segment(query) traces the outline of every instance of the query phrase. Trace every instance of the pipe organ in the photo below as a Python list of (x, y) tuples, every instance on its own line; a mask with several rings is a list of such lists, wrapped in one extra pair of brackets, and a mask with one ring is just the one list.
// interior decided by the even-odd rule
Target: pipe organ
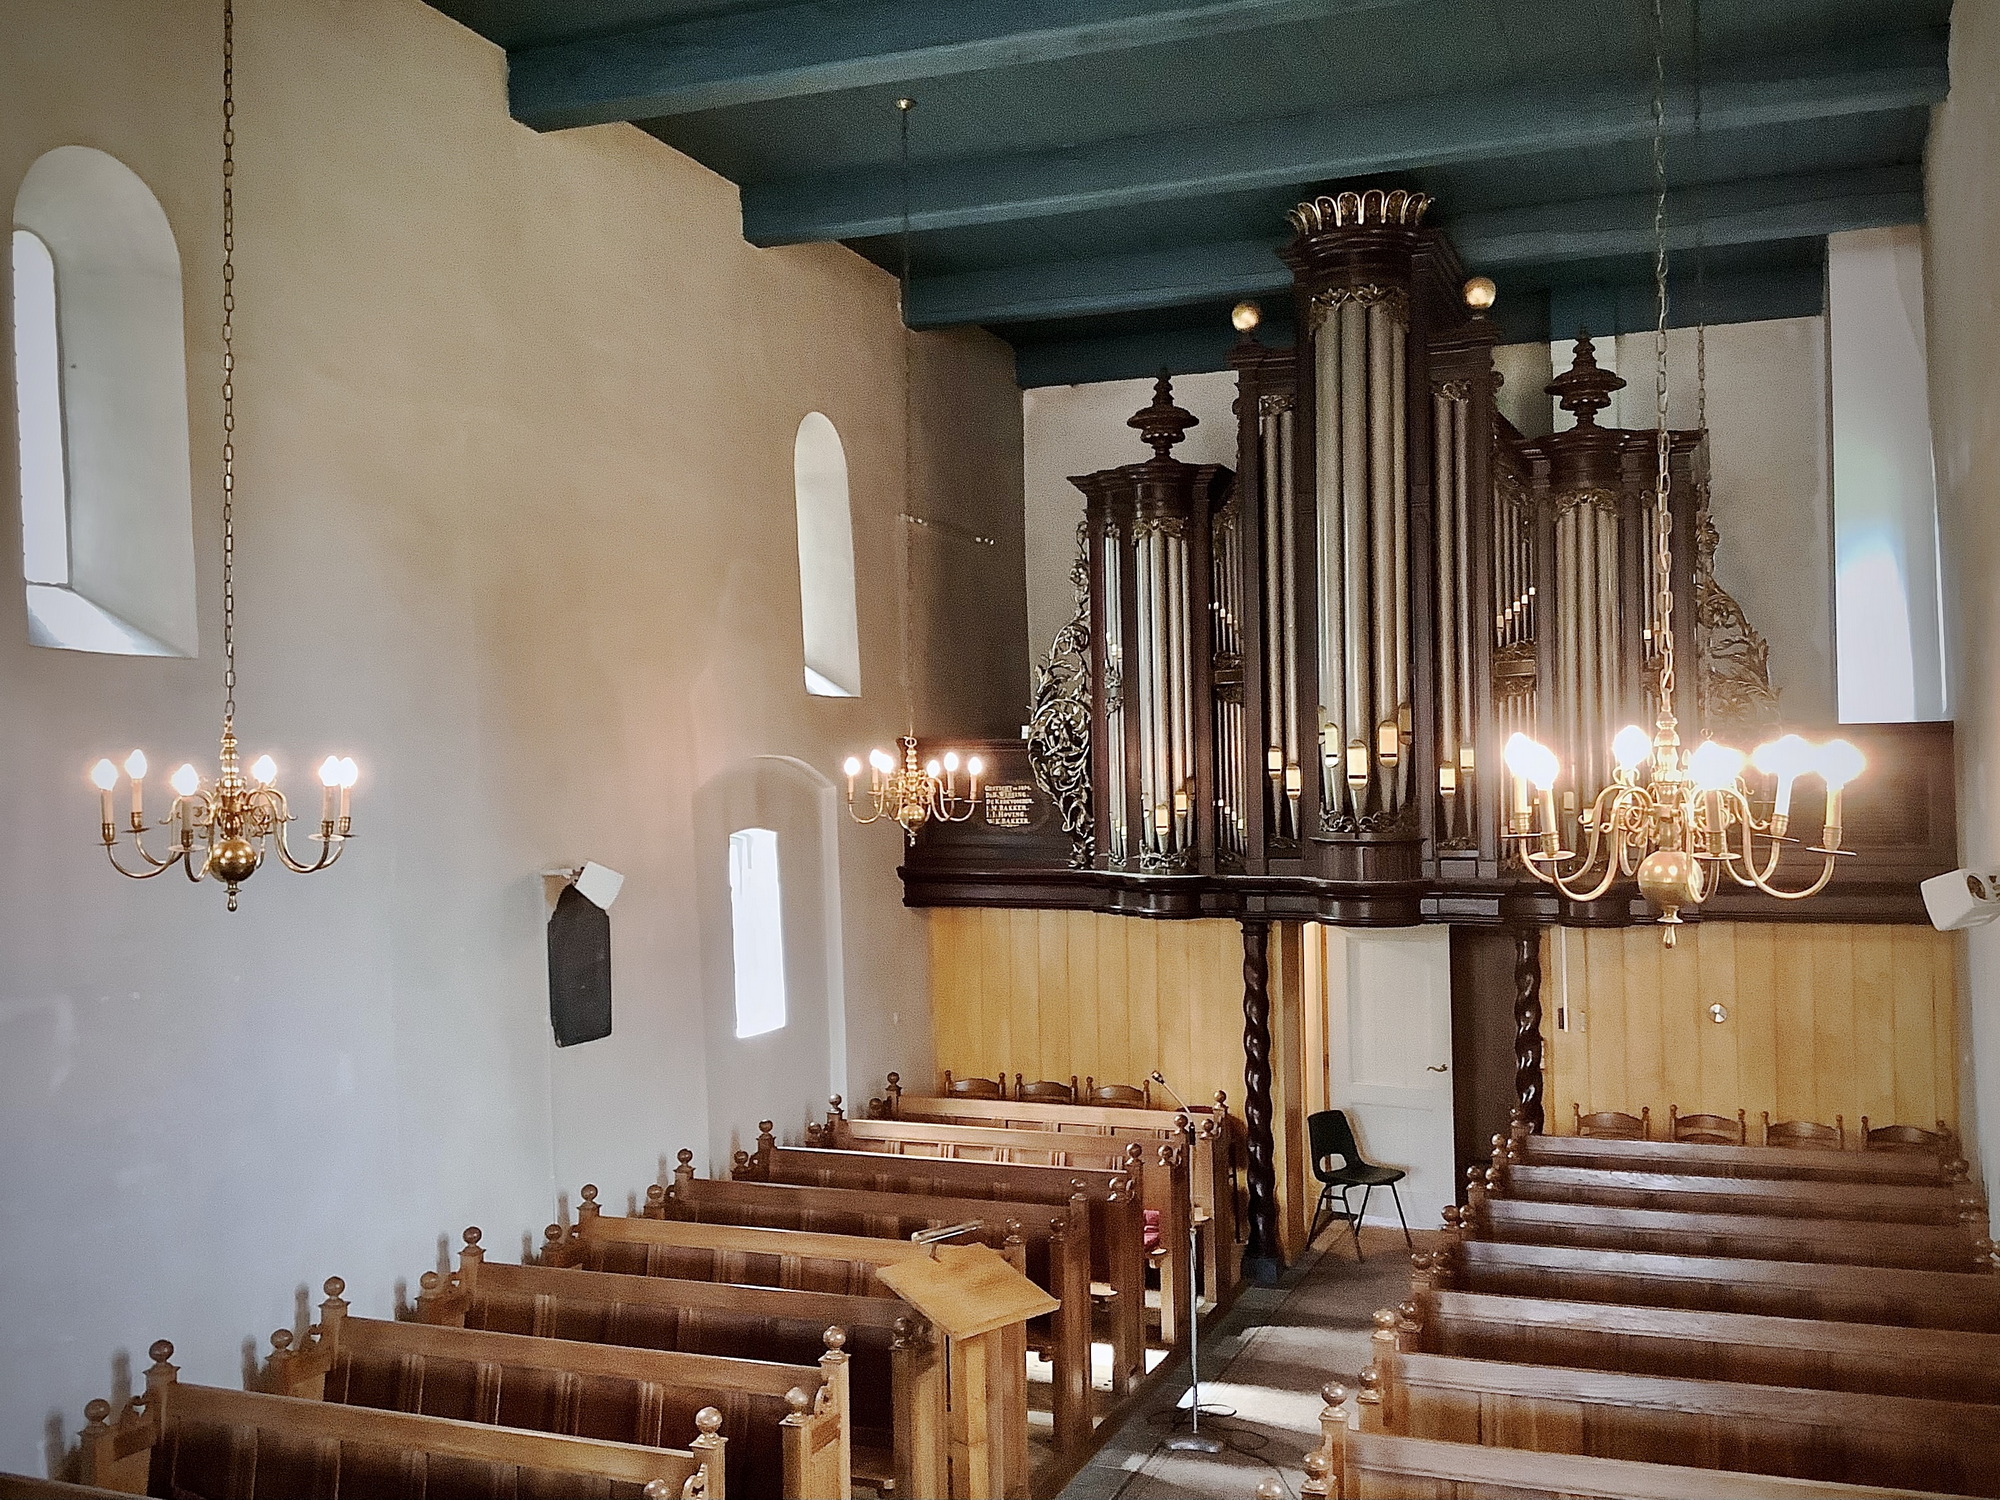
[[(1521, 877), (1505, 834), (1513, 791), (1499, 748), (1517, 730), (1555, 747), (1564, 763), (1558, 788), (1569, 848), (1588, 836), (1579, 814), (1612, 776), (1608, 745), (1622, 724), (1651, 724), (1656, 706), (1655, 431), (1604, 423), (1621, 379), (1599, 365), (1587, 334), (1550, 386), (1567, 426), (1528, 440), (1496, 410), (1490, 282), (1470, 281), (1419, 193), (1371, 190), (1319, 197), (1291, 211), (1293, 237), (1279, 254), (1293, 276), (1295, 348), (1265, 345), (1251, 307), (1238, 308), (1236, 469), (1180, 462), (1171, 453), (1195, 419), (1176, 404), (1164, 372), (1151, 404), (1130, 419), (1152, 456), (1074, 479), (1086, 502), (1078, 571), (1080, 607), (1040, 676), (1026, 759), (1069, 839), (1066, 871), (1005, 879), (1037, 903), (1165, 915), (1303, 916), (1365, 926), (1440, 920), (1627, 921), (1635, 915), (1629, 886), (1584, 909)], [(1675, 710), (1690, 739), (1778, 716), (1761, 638), (1715, 579), (1702, 433), (1673, 432), (1670, 448), (1674, 618), (1695, 670), (1680, 673)], [(974, 878), (978, 833), (951, 835), (960, 881)]]

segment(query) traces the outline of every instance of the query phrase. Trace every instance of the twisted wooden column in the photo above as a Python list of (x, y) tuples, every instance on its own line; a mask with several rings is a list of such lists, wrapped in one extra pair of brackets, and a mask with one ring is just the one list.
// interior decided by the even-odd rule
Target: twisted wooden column
[(1515, 1051), (1517, 1066), (1515, 1084), (1519, 1114), (1531, 1133), (1542, 1133), (1544, 1126), (1544, 1044), (1541, 1030), (1542, 1014), (1542, 977), (1540, 929), (1526, 925), (1515, 928), (1514, 1013), (1516, 1028)]
[(1282, 1269), (1276, 1196), (1275, 1151), (1272, 1123), (1271, 1009), (1269, 987), (1269, 922), (1246, 920), (1241, 923), (1244, 937), (1244, 1037), (1246, 1099), (1244, 1106), (1247, 1157), (1248, 1225), (1242, 1264), (1246, 1275), (1263, 1284), (1273, 1283)]

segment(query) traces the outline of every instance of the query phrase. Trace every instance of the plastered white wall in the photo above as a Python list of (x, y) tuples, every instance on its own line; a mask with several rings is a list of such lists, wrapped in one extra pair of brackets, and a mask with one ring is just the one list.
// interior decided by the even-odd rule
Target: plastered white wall
[[(215, 886), (125, 883), (105, 866), (84, 771), (93, 757), (144, 743), (157, 764), (212, 763), (220, 704), (217, 285), (219, 8), (202, 0), (14, 0), (0, 47), (0, 195), (53, 145), (96, 145), (132, 166), (166, 209), (184, 261), (202, 658), (192, 661), (98, 657), (28, 647), (20, 588), (0, 589), (0, 816), (13, 854), (0, 869), (0, 1236), (0, 1468), (35, 1471), (156, 1337), (173, 1339), (188, 1379), (237, 1384), (249, 1342), (296, 1318), (298, 1290), (342, 1274), (359, 1311), (379, 1315), (468, 1223), (507, 1256), (588, 1179), (616, 1206), (682, 1144), (701, 1150), (735, 1101), (704, 1086), (703, 958), (719, 941), (696, 898), (696, 790), (762, 755), (828, 768), (907, 723), (901, 692), (902, 357), (893, 279), (835, 246), (760, 251), (743, 244), (735, 188), (629, 126), (539, 135), (508, 120), (501, 52), (415, 0), (248, 0), (237, 7), (240, 731), (300, 788), (327, 749), (359, 759), (355, 840), (337, 870), (308, 878), (261, 871), (232, 917)], [(958, 657), (926, 656), (914, 689), (924, 727), (969, 734), (1013, 723), (1023, 696), (1018, 396), (1006, 347), (974, 333), (918, 341), (915, 483), (991, 545), (918, 547), (913, 591), (935, 637), (973, 641)], [(837, 844), (848, 1074), (926, 1076), (931, 1066), (924, 926), (901, 906), (896, 832), (841, 821)], [(833, 419), (850, 459), (866, 697), (811, 700), (802, 683), (792, 437), (809, 410)], [(557, 1053), (548, 1034), (542, 868), (588, 856), (627, 875), (613, 918), (616, 1023), (610, 1039)], [(0, 480), (0, 539), (19, 536), (13, 483)], [(0, 475), (13, 473), (11, 419), (0, 416)]]
[[(1929, 378), (1945, 596), (1947, 666), (1956, 730), (1960, 858), (1981, 869), (2000, 863), (2000, 589), (2000, 363), (1996, 363), (1994, 334), (2000, 320), (2000, 201), (1993, 188), (2000, 175), (2000, 0), (1960, 0), (1953, 13), (1949, 98), (1935, 111), (1927, 158), (1926, 286)], [(1962, 1130), (1979, 1159), (1990, 1209), (2000, 1210), (2000, 925), (1965, 934), (1961, 973), (1967, 1023), (1963, 1061)]]

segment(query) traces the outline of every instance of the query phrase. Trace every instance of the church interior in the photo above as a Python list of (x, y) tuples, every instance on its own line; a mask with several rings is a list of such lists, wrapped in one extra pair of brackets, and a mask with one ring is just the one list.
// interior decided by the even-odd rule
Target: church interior
[(0, 188), (13, 200), (0, 465), (0, 810), (21, 845), (0, 877), (0, 1493), (0, 1497), (1171, 1500), (1175, 1497), (2000, 1497), (2000, 756), (2000, 0), (593, 0), (0, 0)]

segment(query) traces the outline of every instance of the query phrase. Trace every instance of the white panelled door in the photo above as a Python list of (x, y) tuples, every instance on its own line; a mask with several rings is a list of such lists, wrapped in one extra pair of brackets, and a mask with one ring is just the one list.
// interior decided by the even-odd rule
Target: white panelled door
[[(1372, 1163), (1403, 1168), (1409, 1176), (1398, 1186), (1411, 1229), (1437, 1228), (1442, 1207), (1456, 1201), (1451, 1029), (1449, 927), (1439, 925), (1385, 930), (1327, 927), (1324, 973), (1329, 1106), (1347, 1112), (1363, 1156)], [(1395, 1206), (1386, 1189), (1376, 1189), (1366, 1222), (1395, 1225)], [(1359, 1191), (1350, 1197), (1359, 1208)]]

